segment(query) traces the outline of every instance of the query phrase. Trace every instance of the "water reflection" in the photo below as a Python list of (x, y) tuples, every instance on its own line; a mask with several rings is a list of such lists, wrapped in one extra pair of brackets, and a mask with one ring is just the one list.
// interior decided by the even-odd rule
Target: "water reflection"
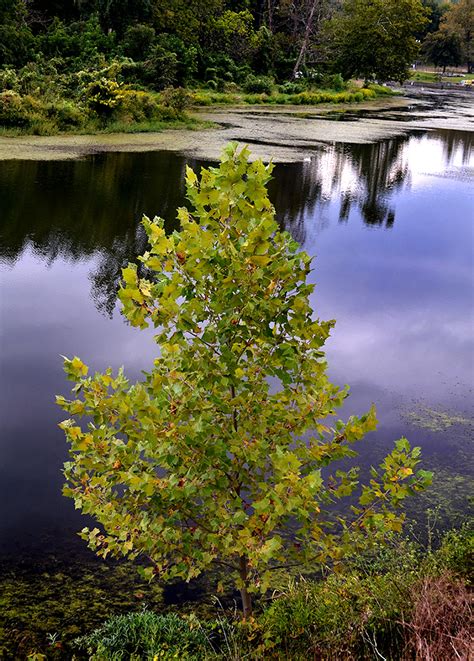
[(270, 188), (273, 195), (280, 220), (302, 244), (305, 240), (305, 217), (310, 215), (320, 223), (322, 229), (327, 223), (327, 209), (330, 202), (335, 202), (339, 205), (338, 218), (340, 222), (347, 222), (353, 208), (357, 208), (365, 224), (372, 226), (392, 227), (395, 220), (395, 211), (390, 199), (393, 193), (404, 185), (409, 183), (409, 169), (405, 153), (409, 137), (403, 136), (377, 143), (345, 146), (339, 145), (328, 147), (309, 162), (296, 164), (277, 170), (275, 179)]
[(450, 166), (458, 154), (462, 155), (460, 159), (464, 166), (468, 165), (474, 148), (474, 133), (470, 133), (461, 131), (449, 130), (436, 130), (436, 136), (442, 144), (444, 161), (446, 166)]
[[(171, 227), (177, 206), (184, 204), (183, 179), (186, 160), (182, 157), (165, 152), (140, 154), (102, 154), (77, 162), (4, 162), (0, 164), (0, 202), (1, 234), (0, 259), (13, 265), (29, 245), (35, 255), (50, 265), (59, 257), (75, 261), (97, 256), (96, 264), (90, 275), (92, 294), (98, 308), (110, 315), (114, 308), (121, 268), (143, 251), (145, 240), (139, 222), (143, 213), (163, 216)], [(336, 199), (339, 205), (338, 220), (346, 223), (354, 207), (360, 210), (363, 221), (369, 225), (390, 228), (395, 221), (395, 212), (390, 200), (394, 191), (409, 182), (409, 168), (404, 156), (409, 138), (403, 137), (368, 145), (330, 146), (309, 162), (276, 167), (270, 190), (281, 223), (303, 244), (306, 236), (305, 216), (311, 215), (322, 229), (328, 224), (327, 206)], [(451, 137), (446, 137), (446, 149), (450, 154), (458, 147)]]
[(144, 213), (152, 215), (159, 214), (170, 220), (174, 217), (176, 207), (183, 202), (183, 181), (185, 160), (168, 153), (153, 154), (101, 154), (79, 162), (33, 162), (12, 161), (0, 163), (0, 259), (13, 265), (29, 247), (37, 257), (51, 265), (58, 257), (73, 262), (96, 257), (97, 264), (90, 275), (93, 298), (101, 311), (111, 314), (114, 308), (117, 288), (122, 268), (144, 250), (146, 242), (139, 220)]

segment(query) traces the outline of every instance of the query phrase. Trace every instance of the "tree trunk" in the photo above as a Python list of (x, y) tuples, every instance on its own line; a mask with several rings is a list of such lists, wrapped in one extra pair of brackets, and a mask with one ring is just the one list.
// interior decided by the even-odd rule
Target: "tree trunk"
[(313, 2), (307, 21), (303, 40), (299, 54), (293, 70), (293, 78), (295, 79), (298, 72), (303, 61), (305, 57), (307, 48), (309, 43), (309, 39), (311, 34), (314, 16), (319, 0), (313, 0)]
[(272, 0), (267, 0), (267, 14), (268, 18), (267, 21), (268, 23), (268, 27), (271, 33), (273, 33), (273, 11)]
[(243, 615), (243, 619), (246, 620), (252, 616), (252, 601), (250, 593), (248, 591), (248, 572), (247, 559), (244, 557), (240, 557), (239, 565), (240, 569), (240, 577), (242, 582), (242, 586), (240, 590), (241, 597), (242, 601)]

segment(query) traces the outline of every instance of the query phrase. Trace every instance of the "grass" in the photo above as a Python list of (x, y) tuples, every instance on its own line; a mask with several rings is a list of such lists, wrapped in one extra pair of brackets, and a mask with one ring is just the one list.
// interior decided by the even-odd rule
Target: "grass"
[(169, 120), (165, 121), (155, 120), (136, 122), (130, 122), (119, 120), (111, 121), (104, 125), (93, 121), (89, 122), (83, 126), (66, 130), (62, 130), (47, 122), (36, 124), (33, 131), (29, 128), (9, 128), (0, 126), (0, 137), (16, 137), (36, 135), (41, 136), (70, 135), (98, 135), (122, 133), (127, 134), (149, 133), (160, 132), (167, 130), (196, 130), (204, 128), (209, 128), (213, 126), (212, 122), (199, 120), (188, 116), (186, 116), (178, 120)]
[(330, 103), (334, 104), (351, 103), (356, 103), (375, 99), (381, 96), (390, 96), (396, 94), (389, 88), (378, 85), (371, 85), (367, 88), (353, 87), (347, 90), (311, 89), (295, 94), (283, 93), (274, 91), (270, 94), (266, 93), (252, 94), (241, 92), (220, 92), (204, 89), (194, 90), (191, 94), (191, 104), (197, 106), (228, 105), (316, 105)]
[(459, 84), (464, 80), (468, 81), (470, 80), (474, 80), (474, 74), (469, 74), (452, 76), (444, 75), (440, 72), (415, 71), (411, 73), (410, 80), (417, 82), (434, 83), (438, 82), (449, 83), (455, 83)]

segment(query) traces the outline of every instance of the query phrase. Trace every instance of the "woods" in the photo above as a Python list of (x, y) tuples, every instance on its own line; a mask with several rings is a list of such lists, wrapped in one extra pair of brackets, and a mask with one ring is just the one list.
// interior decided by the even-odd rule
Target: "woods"
[[(171, 85), (175, 86), (214, 81), (218, 85), (231, 82), (241, 84), (250, 73), (272, 76), (277, 83), (311, 74), (342, 73), (347, 76), (358, 75), (361, 66), (365, 77), (375, 77), (382, 81), (401, 76), (417, 52), (414, 37), (422, 40), (427, 32), (438, 28), (443, 11), (443, 29), (461, 33), (466, 55), (470, 47), (469, 25), (472, 21), (469, 0), (464, 0), (458, 5), (439, 5), (433, 0), (404, 0), (400, 3), (382, 0), (374, 4), (363, 0), (299, 0), (295, 2), (202, 0), (184, 3), (173, 0), (132, 2), (115, 0), (104, 2), (97, 0), (64, 3), (18, 0), (3, 0), (1, 8), (0, 49), (0, 66), (23, 67), (30, 62), (49, 60), (60, 72), (101, 65), (113, 59), (128, 61), (128, 70), (121, 73), (127, 81), (159, 89)], [(352, 48), (353, 42), (366, 58), (365, 65), (351, 67), (344, 62), (344, 50)], [(389, 34), (398, 29), (397, 49)], [(406, 51), (405, 59), (392, 63), (398, 56), (397, 51)], [(370, 57), (379, 59), (377, 65), (371, 64)], [(374, 53), (374, 39), (379, 45)]]

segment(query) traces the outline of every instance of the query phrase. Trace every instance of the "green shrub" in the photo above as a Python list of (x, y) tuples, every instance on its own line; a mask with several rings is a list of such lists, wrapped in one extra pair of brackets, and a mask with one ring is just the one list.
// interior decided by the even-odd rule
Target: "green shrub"
[(210, 96), (204, 93), (200, 92), (193, 92), (191, 95), (191, 102), (193, 105), (204, 106), (208, 106), (212, 105), (213, 102)]
[(247, 94), (243, 97), (243, 101), (248, 104), (253, 105), (264, 104), (262, 103), (268, 102), (269, 98), (270, 98), (267, 94), (263, 93), (261, 94)]
[(322, 86), (337, 91), (342, 91), (347, 88), (347, 84), (340, 73), (331, 75), (324, 76), (322, 82)]
[(155, 31), (152, 26), (145, 24), (135, 24), (128, 27), (124, 35), (122, 46), (124, 54), (134, 60), (139, 61), (145, 60), (150, 53), (155, 37)]
[(151, 50), (150, 55), (144, 63), (143, 78), (140, 82), (148, 86), (152, 89), (159, 91), (176, 84), (179, 64), (177, 54), (167, 50), (157, 43)]
[(270, 77), (264, 76), (260, 76), (258, 77), (250, 73), (246, 78), (244, 82), (243, 87), (244, 91), (248, 93), (261, 94), (263, 93), (270, 94), (272, 93), (274, 82)]
[(215, 81), (218, 77), (217, 67), (207, 67), (205, 71), (204, 78), (205, 81), (209, 81), (211, 80)]
[(300, 581), (290, 584), (289, 588), (279, 596), (263, 614), (260, 620), (265, 646), (286, 651), (290, 659), (292, 654), (308, 652), (326, 659), (355, 658), (368, 658), (374, 643), (381, 652), (389, 655), (398, 648), (402, 635), (401, 621), (409, 607), (409, 592), (414, 580), (414, 576), (398, 571), (365, 577), (355, 572), (340, 576), (334, 574), (319, 582)]
[(120, 104), (120, 98), (121, 86), (117, 81), (103, 77), (91, 83), (87, 86), (85, 94), (87, 106), (100, 117), (110, 117)]
[(464, 579), (468, 585), (472, 584), (474, 573), (474, 536), (471, 523), (467, 522), (460, 529), (449, 531), (443, 538), (440, 548), (428, 558), (428, 562), (433, 570), (440, 573), (447, 570), (453, 574)]
[(366, 88), (362, 88), (359, 92), (363, 95), (364, 99), (370, 99), (374, 98), (378, 95), (377, 94), (375, 90)]
[(368, 91), (372, 91), (376, 95), (392, 95), (394, 94), (393, 90), (389, 87), (384, 85), (379, 85), (374, 83), (368, 85)]
[(187, 90), (181, 87), (175, 88), (166, 88), (160, 95), (160, 99), (163, 106), (173, 109), (178, 113), (182, 113), (191, 103), (191, 95)]
[(132, 659), (152, 659), (155, 655), (162, 659), (202, 659), (205, 653), (212, 650), (208, 637), (197, 619), (192, 617), (184, 619), (173, 613), (161, 615), (145, 610), (141, 612), (125, 614), (113, 617), (92, 633), (76, 640), (75, 645), (89, 654), (91, 661), (128, 661)]
[(0, 93), (9, 90), (19, 92), (18, 86), (19, 82), (18, 78), (18, 74), (16, 70), (9, 67), (5, 67), (0, 70)]
[(238, 85), (234, 82), (230, 81), (231, 82), (225, 82), (224, 87), (224, 92), (227, 94), (237, 94), (239, 91)]
[(29, 95), (24, 96), (12, 91), (7, 91), (0, 94), (0, 125), (9, 128), (14, 128), (27, 129), (37, 134), (41, 133), (40, 127), (43, 122), (45, 135), (54, 132), (54, 122), (48, 119), (47, 106), (37, 99)]
[(304, 92), (306, 88), (306, 84), (299, 82), (293, 82), (289, 81), (279, 86), (278, 89), (279, 92), (285, 94), (298, 94)]
[(21, 127), (29, 125), (30, 119), (25, 111), (21, 95), (11, 90), (8, 90), (0, 93), (0, 125), (7, 127), (12, 127), (16, 126)]
[(82, 108), (71, 102), (66, 102), (61, 101), (53, 103), (47, 105), (46, 112), (48, 118), (53, 121), (58, 130), (66, 130), (79, 127), (85, 124), (88, 118), (87, 113)]
[(113, 114), (121, 118), (130, 121), (138, 122), (155, 119), (159, 117), (162, 110), (152, 95), (146, 92), (128, 89), (121, 89), (118, 98), (118, 102)]

